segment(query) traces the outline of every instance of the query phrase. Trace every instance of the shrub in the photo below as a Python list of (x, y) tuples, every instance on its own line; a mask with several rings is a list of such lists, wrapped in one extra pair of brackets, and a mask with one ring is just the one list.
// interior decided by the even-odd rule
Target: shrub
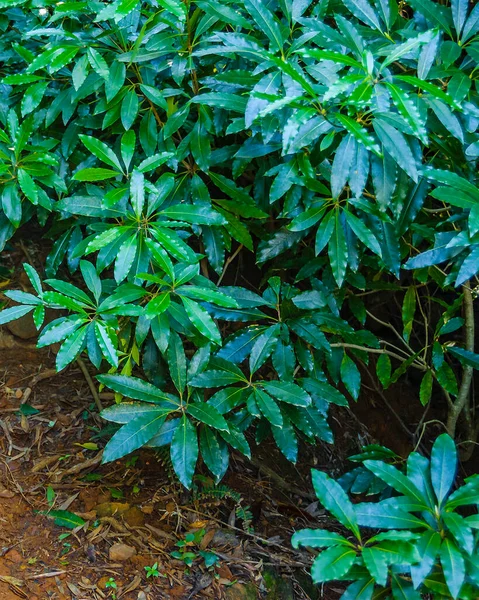
[[(172, 461), (183, 483), (189, 487), (199, 453), (219, 480), (227, 465), (228, 445), (250, 455), (244, 432), (255, 424), (257, 442), (271, 434), (288, 460), (297, 460), (298, 437), (333, 441), (327, 422), (328, 404), (345, 405), (360, 394), (361, 376), (357, 365), (377, 356), (377, 373), (385, 388), (411, 368), (422, 372), (420, 402), (429, 404), (434, 384), (442, 389), (449, 405), (448, 430), (453, 436), (460, 416), (465, 414), (466, 436), (473, 440), (476, 428), (468, 405), (472, 371), (479, 363), (474, 350), (473, 293), (468, 282), (478, 271), (476, 160), (478, 156), (476, 71), (478, 51), (479, 9), (457, 0), (449, 7), (428, 0), (326, 1), (117, 0), (112, 3), (96, 1), (2, 0), (0, 19), (2, 58), (0, 157), (0, 247), (25, 223), (34, 217), (54, 242), (45, 264), (46, 279), (26, 264), (34, 293), (13, 291), (5, 295), (17, 303), (0, 313), (0, 324), (31, 312), (40, 333), (39, 346), (61, 342), (56, 364), (60, 370), (85, 351), (94, 365), (112, 371), (100, 380), (119, 394), (138, 401), (107, 408), (105, 417), (123, 425), (108, 445), (105, 458), (116, 458), (154, 440), (171, 444)], [(380, 340), (364, 326), (369, 312), (363, 298), (379, 289), (401, 297), (403, 332), (388, 324), (400, 341)], [(62, 311), (58, 319), (42, 327), (46, 307)], [(410, 340), (417, 312), (424, 317), (421, 333)], [(424, 312), (423, 301), (438, 303), (440, 314)], [(240, 287), (231, 271), (235, 259), (241, 264)], [(130, 376), (138, 365), (152, 383)], [(465, 347), (459, 347), (455, 332), (466, 331)], [(434, 299), (438, 290), (448, 290), (448, 299)], [(402, 286), (397, 281), (402, 267), (407, 270)]]
[[(334, 531), (305, 529), (294, 534), (292, 542), (296, 548), (300, 545), (323, 549), (314, 561), (311, 575), (316, 583), (340, 579), (352, 582), (342, 596), (342, 600), (392, 597), (396, 599), (420, 599), (423, 594), (433, 594), (435, 598), (449, 598), (474, 599), (479, 594), (478, 542), (479, 514), (464, 516), (456, 509), (479, 504), (479, 475), (473, 475), (460, 487), (453, 491), (456, 476), (457, 460), (454, 442), (446, 433), (436, 438), (430, 461), (414, 451), (408, 456), (406, 474), (395, 467), (380, 460), (367, 460), (363, 463), (369, 471), (398, 494), (381, 501), (352, 504), (341, 486), (321, 471), (312, 470), (313, 485), (320, 502), (342, 526), (349, 530), (353, 540)], [(369, 537), (361, 533), (360, 527), (384, 530)]]

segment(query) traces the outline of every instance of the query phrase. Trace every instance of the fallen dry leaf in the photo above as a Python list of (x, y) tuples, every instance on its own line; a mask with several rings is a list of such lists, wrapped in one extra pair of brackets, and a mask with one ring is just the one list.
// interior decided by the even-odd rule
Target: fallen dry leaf
[(24, 585), (24, 582), (14, 577), (4, 575), (0, 575), (0, 581), (4, 581), (3, 582), (14, 586), (19, 587)]

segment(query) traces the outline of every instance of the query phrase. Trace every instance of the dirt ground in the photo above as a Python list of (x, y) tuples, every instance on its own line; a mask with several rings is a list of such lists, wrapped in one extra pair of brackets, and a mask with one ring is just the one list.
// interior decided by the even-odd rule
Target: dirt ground
[[(126, 600), (208, 598), (239, 600), (260, 597), (288, 599), (319, 597), (314, 589), (308, 591), (308, 578), (304, 576), (310, 563), (310, 556), (292, 551), (289, 542), (293, 529), (316, 524), (321, 516), (307, 480), (308, 464), (302, 474), (276, 456), (269, 460), (284, 479), (282, 487), (255, 467), (235, 455), (222, 492), (212, 495), (208, 492), (209, 480), (204, 478), (194, 493), (188, 493), (176, 482), (165, 458), (152, 452), (142, 452), (112, 465), (100, 466), (101, 450), (110, 435), (96, 412), (89, 387), (77, 364), (56, 375), (53, 369), (54, 357), (48, 350), (36, 351), (31, 343), (12, 338), (4, 329), (0, 354), (0, 600), (46, 600), (122, 598)], [(205, 530), (201, 539), (190, 548), (197, 556), (191, 570), (171, 555), (177, 541), (184, 539), (186, 534)], [(81, 517), (85, 523), (72, 530), (58, 525), (47, 514), (51, 511), (66, 510)], [(332, 457), (324, 447), (307, 459), (321, 467), (327, 467)], [(199, 551), (213, 551), (217, 556), (217, 565), (208, 569)], [(159, 575), (148, 577), (145, 568), (156, 564)], [(250, 512), (245, 522), (237, 506)], [(336, 598), (339, 594), (331, 589), (325, 598)], [(105, 393), (101, 399), (106, 405), (113, 400)], [(264, 577), (266, 568), (269, 572), (270, 591)], [(284, 592), (274, 591), (284, 583)], [(121, 551), (133, 555), (126, 560)], [(293, 492), (286, 489), (290, 481)]]

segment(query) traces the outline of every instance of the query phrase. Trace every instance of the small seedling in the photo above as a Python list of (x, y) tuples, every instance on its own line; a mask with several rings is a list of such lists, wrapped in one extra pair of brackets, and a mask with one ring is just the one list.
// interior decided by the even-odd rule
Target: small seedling
[(148, 578), (152, 577), (156, 578), (162, 576), (162, 577), (166, 577), (166, 575), (162, 574), (158, 571), (158, 563), (156, 562), (151, 566), (145, 566), (144, 568), (146, 572), (146, 577)]
[(199, 557), (203, 558), (205, 565), (208, 569), (213, 567), (219, 563), (219, 557), (214, 552), (208, 551), (195, 551), (194, 547), (199, 545), (206, 532), (203, 528), (193, 533), (186, 533), (184, 540), (179, 540), (175, 545), (180, 549), (171, 553), (172, 557), (183, 562), (187, 567), (191, 567), (194, 561)]
[(69, 552), (72, 547), (72, 545), (68, 542), (64, 542), (63, 545), (63, 547), (60, 554), (63, 556)]
[(131, 456), (126, 460), (126, 464), (125, 462), (127, 468), (135, 467), (136, 464), (139, 458), (139, 456), (137, 456), (133, 455), (135, 456)]
[(110, 589), (112, 590), (111, 599), (116, 600), (116, 595), (115, 590), (117, 590), (118, 586), (114, 578), (110, 577), (108, 581), (104, 584), (106, 589)]
[(122, 490), (119, 490), (115, 488), (108, 488), (111, 494), (111, 497), (114, 499), (120, 499), (124, 497), (124, 494)]

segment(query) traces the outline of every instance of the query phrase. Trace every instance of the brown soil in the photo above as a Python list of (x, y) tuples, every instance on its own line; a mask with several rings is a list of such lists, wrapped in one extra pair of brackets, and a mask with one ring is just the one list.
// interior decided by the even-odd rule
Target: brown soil
[[(309, 556), (292, 552), (288, 539), (295, 528), (314, 525), (315, 520), (306, 509), (312, 500), (291, 495), (238, 456), (233, 457), (231, 472), (223, 483), (243, 497), (242, 505), (251, 509), (253, 533), (244, 533), (242, 521), (235, 516), (235, 501), (229, 498), (194, 497), (180, 486), (153, 452), (141, 452), (132, 460), (126, 459), (112, 465), (100, 466), (100, 450), (85, 449), (81, 444), (97, 444), (100, 449), (111, 434), (96, 438), (105, 423), (98, 417), (87, 382), (76, 364), (57, 375), (54, 371), (54, 355), (46, 351), (36, 351), (27, 343), (16, 340), (13, 347), (0, 349), (0, 600), (47, 600), (114, 598), (113, 590), (104, 586), (111, 576), (117, 585), (116, 596), (125, 600), (176, 598), (187, 599), (195, 588), (199, 598), (229, 598), (231, 583), (254, 581), (261, 587), (263, 563), (275, 565), (280, 573), (294, 573), (310, 563)], [(215, 551), (220, 558), (219, 566), (209, 572), (200, 558), (191, 572), (171, 556), (176, 540), (197, 529), (206, 529), (201, 548)], [(320, 449), (304, 461), (305, 477), (266, 448), (261, 458), (301, 491), (311, 491), (306, 479), (311, 463), (326, 467), (331, 457)], [(65, 509), (82, 517), (86, 524), (73, 531), (57, 525), (46, 514), (51, 510)], [(135, 549), (135, 556), (123, 562), (110, 558), (110, 548), (119, 542)], [(156, 563), (161, 576), (147, 579), (144, 567)], [(296, 584), (295, 598), (309, 598), (301, 590)], [(54, 501), (48, 502), (47, 491), (54, 495)], [(326, 598), (335, 598), (339, 595), (332, 591)], [(272, 546), (260, 540), (272, 540)]]

